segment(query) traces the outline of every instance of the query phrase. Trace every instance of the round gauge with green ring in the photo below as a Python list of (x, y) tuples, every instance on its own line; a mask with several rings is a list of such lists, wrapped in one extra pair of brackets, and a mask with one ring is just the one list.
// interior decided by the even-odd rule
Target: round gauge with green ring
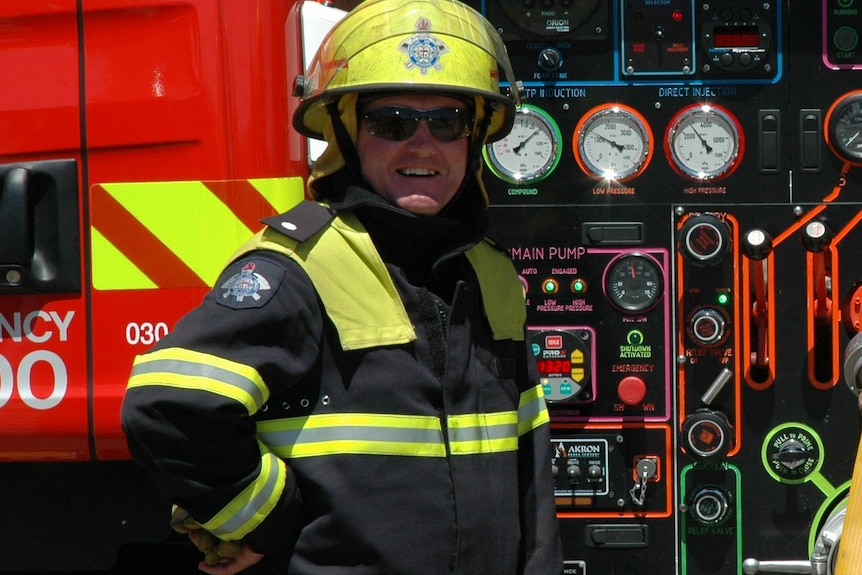
[(505, 137), (484, 147), (485, 160), (492, 172), (499, 178), (507, 182), (520, 185), (535, 183), (547, 177), (557, 165), (562, 155), (561, 134), (558, 126), (548, 113), (537, 107), (530, 105), (524, 105), (516, 110), (512, 131)]
[(738, 120), (727, 110), (719, 106), (710, 104), (695, 104), (685, 108), (675, 115), (668, 127), (665, 142), (665, 150), (673, 168), (680, 174), (693, 180), (704, 181), (721, 179), (731, 174), (737, 167), (744, 151), (744, 137)]
[(856, 90), (845, 94), (833, 103), (827, 112), (825, 120), (826, 126), (826, 141), (831, 151), (839, 158), (855, 165), (862, 165), (862, 90)]
[(663, 277), (661, 268), (657, 261), (649, 255), (639, 252), (628, 252), (618, 256), (611, 261), (605, 269), (603, 283), (605, 293), (609, 300), (615, 307), (624, 312), (640, 313), (651, 309), (658, 303), (663, 292)]
[(633, 108), (620, 104), (603, 104), (588, 111), (577, 124), (573, 139), (573, 145), (576, 161), (585, 173), (599, 180), (624, 182), (633, 178), (642, 173), (649, 163), (653, 152), (652, 133), (646, 120)]

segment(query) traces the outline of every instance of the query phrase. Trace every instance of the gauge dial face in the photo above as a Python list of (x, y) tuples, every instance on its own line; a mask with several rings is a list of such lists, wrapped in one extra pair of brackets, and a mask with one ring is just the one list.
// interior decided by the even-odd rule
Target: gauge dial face
[(619, 104), (599, 106), (589, 111), (578, 124), (573, 139), (576, 160), (585, 173), (597, 179), (619, 181), (626, 181), (640, 174), (648, 164), (653, 150), (651, 132), (643, 117), (633, 109)]
[(855, 91), (844, 95), (834, 103), (827, 113), (826, 119), (827, 129), (827, 141), (830, 148), (839, 158), (857, 165), (862, 164), (862, 91)]
[(694, 180), (703, 181), (723, 178), (733, 172), (742, 156), (744, 145), (743, 136), (737, 119), (728, 111), (718, 106), (697, 104), (684, 109), (675, 116), (668, 128), (666, 142), (666, 151), (673, 167), (681, 174)]
[(650, 309), (657, 304), (662, 294), (663, 282), (661, 269), (656, 260), (646, 254), (638, 253), (629, 253), (619, 256), (611, 261), (605, 271), (603, 284), (607, 296), (613, 305), (625, 312), (642, 312)]
[(507, 136), (485, 147), (484, 152), (486, 162), (494, 174), (502, 180), (516, 184), (528, 184), (542, 180), (550, 174), (559, 162), (562, 151), (560, 144), (561, 135), (558, 126), (546, 112), (533, 106), (525, 105), (516, 111), (512, 130)]

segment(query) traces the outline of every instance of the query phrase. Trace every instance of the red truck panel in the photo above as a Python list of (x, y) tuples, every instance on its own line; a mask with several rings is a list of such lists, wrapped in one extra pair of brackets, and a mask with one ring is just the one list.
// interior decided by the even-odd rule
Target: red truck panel
[[(80, 276), (56, 289), (2, 281), (4, 274), (35, 270), (0, 261), (0, 461), (122, 459), (128, 456), (117, 416), (133, 356), (148, 347), (205, 293), (207, 277), (181, 281), (187, 274), (176, 245), (165, 245), (132, 208), (93, 187), (102, 183), (198, 180), (215, 181), (281, 177), (305, 172), (303, 142), (289, 139), (289, 87), (300, 67), (292, 1), (156, 0), (83, 0), (80, 18), (74, 0), (38, 0), (3, 8), (0, 19), (4, 40), (0, 61), (7, 79), (0, 93), (0, 177), (9, 182), (10, 169), (23, 168), (26, 202), (35, 203), (41, 181), (60, 199), (37, 209), (53, 211), (51, 219), (27, 213), (35, 235), (49, 237), (56, 213), (72, 231), (63, 276)], [(93, 247), (107, 242), (113, 247), (127, 243), (156, 246), (151, 261), (172, 284), (160, 289), (101, 289), (93, 284)], [(196, 243), (195, 229), (215, 226), (205, 208), (162, 198), (163, 221), (173, 235)], [(284, 201), (264, 201), (246, 186), (231, 186), (215, 194), (253, 231), (259, 218), (271, 214)], [(69, 159), (62, 175), (39, 176), (47, 162)], [(225, 230), (230, 239), (241, 232)]]

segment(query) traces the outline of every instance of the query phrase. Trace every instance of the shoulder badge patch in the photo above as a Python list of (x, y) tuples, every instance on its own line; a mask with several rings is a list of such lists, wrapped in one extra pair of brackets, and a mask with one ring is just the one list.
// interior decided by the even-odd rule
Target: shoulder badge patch
[(244, 259), (230, 266), (221, 277), (228, 277), (217, 288), (217, 303), (233, 309), (263, 307), (271, 298), (283, 279), (285, 271), (271, 262), (263, 259)]
[(407, 69), (418, 67), (422, 75), (427, 74), (429, 69), (441, 70), (443, 66), (440, 62), (440, 56), (450, 51), (444, 42), (430, 33), (432, 23), (426, 18), (422, 17), (417, 22), (415, 26), (417, 33), (407, 38), (399, 45), (398, 50), (408, 55), (408, 61), (404, 64)]

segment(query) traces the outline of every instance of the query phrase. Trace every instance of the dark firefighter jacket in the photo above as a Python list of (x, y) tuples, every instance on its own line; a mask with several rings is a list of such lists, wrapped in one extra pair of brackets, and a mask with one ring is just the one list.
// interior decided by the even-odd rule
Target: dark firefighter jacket
[(455, 253), (447, 265), (456, 278), (449, 298), (410, 283), (401, 268), (382, 260), (361, 223), (351, 211), (336, 214), (309, 201), (268, 222), (268, 226), (223, 273), (212, 292), (151, 351), (136, 359), (121, 416), (133, 457), (147, 469), (166, 496), (192, 513), (208, 530), (225, 539), (244, 539), (252, 549), (268, 554), (289, 547), (289, 574), (472, 575), (559, 574), (562, 568), (550, 473), (548, 414), (523, 341), (523, 293), (509, 259), (484, 239)]

